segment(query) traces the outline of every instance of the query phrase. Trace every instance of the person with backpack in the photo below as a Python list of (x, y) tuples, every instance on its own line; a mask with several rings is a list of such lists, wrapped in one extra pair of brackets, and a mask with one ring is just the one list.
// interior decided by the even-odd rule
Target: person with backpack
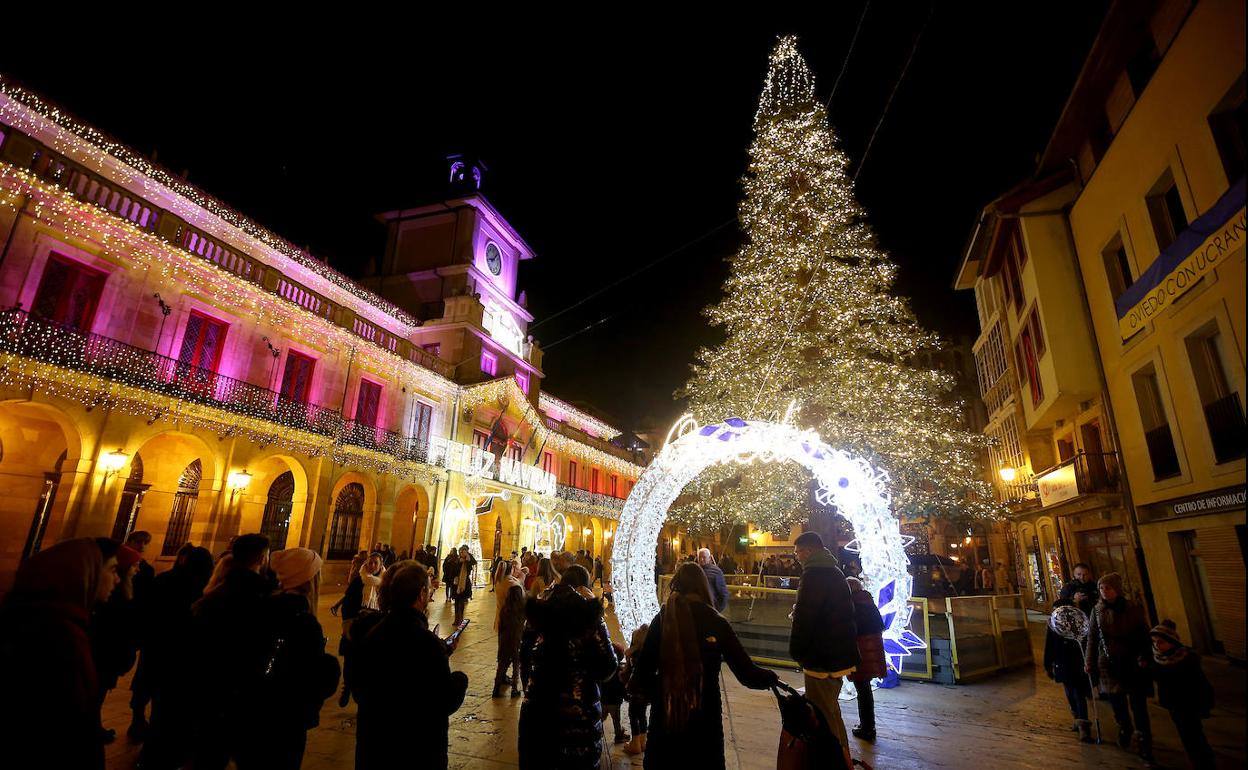
[(1186, 753), (1197, 770), (1215, 767), (1215, 756), (1203, 730), (1202, 720), (1208, 718), (1213, 705), (1213, 689), (1202, 669), (1199, 655), (1192, 649), (1183, 645), (1172, 620), (1164, 620), (1150, 631), (1152, 650), (1151, 674), (1157, 685), (1158, 704), (1169, 712)]
[(874, 742), (876, 738), (876, 725), (872, 680), (884, 678), (889, 673), (883, 643), (884, 622), (871, 593), (865, 590), (860, 580), (852, 577), (845, 579), (851, 591), (857, 635), (856, 639), (860, 661), (856, 670), (848, 677), (856, 688), (859, 717), (859, 725), (851, 729), (854, 736), (868, 742)]

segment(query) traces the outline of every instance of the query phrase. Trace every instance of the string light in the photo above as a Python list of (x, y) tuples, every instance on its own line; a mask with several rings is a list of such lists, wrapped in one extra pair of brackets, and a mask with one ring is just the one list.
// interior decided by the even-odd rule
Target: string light
[(860, 556), (864, 586), (874, 594), (885, 622), (884, 647), (891, 666), (900, 670), (901, 658), (925, 644), (909, 630), (911, 584), (904, 538), (891, 508), (888, 474), (873, 468), (868, 462), (827, 446), (816, 433), (787, 424), (731, 418), (684, 434), (666, 445), (643, 474), (627, 500), (616, 531), (612, 563), (617, 615), (625, 639), (642, 623), (647, 623), (659, 612), (653, 557), (670, 507), (684, 488), (707, 469), (718, 465), (753, 466), (759, 463), (789, 463), (808, 470), (853, 526), (857, 539), (851, 544)]

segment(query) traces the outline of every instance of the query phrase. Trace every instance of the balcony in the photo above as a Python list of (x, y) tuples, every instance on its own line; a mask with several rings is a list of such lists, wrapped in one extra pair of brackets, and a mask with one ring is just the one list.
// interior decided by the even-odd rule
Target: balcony
[(622, 511), (626, 498), (622, 498), (603, 493), (598, 493), (562, 484), (558, 484), (555, 495), (561, 500), (571, 504), (570, 508), (577, 512), (604, 512), (613, 518), (617, 518)]
[(1228, 395), (1204, 405), (1204, 412), (1216, 462), (1219, 464), (1245, 457), (1245, 417), (1238, 393), (1233, 392)]
[(1114, 494), (1122, 491), (1120, 463), (1117, 453), (1091, 453), (1081, 452), (1035, 475), (1035, 484), (1043, 506), (1053, 505), (1087, 494)]
[(341, 443), (395, 456), (400, 461), (426, 463), (428, 458), (428, 437), (403, 437), (398, 432), (364, 424), (348, 419), (343, 424), (341, 435)]
[(552, 430), (580, 443), (597, 449), (618, 458), (632, 462), (634, 458), (629, 451), (621, 448), (603, 439), (592, 436), (569, 424), (548, 416), (544, 418), (546, 426)]

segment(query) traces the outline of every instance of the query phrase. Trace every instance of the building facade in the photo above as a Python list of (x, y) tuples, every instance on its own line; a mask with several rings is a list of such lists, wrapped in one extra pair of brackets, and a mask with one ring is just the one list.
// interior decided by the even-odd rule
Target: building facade
[[(621, 431), (543, 391), (540, 347), (523, 333), (531, 318), (517, 299), (516, 266), (533, 253), (476, 188), (471, 166), (453, 158), (446, 209), (460, 207), (447, 251), (436, 248), (444, 234), (419, 209), (382, 215), (392, 235), (383, 264), (412, 278), (407, 292), (381, 280), (366, 288), (29, 92), (0, 81), (0, 472), (0, 592), (7, 588), (22, 558), (63, 538), (150, 531), (154, 540), (149, 556), (161, 567), (188, 541), (220, 553), (239, 532), (264, 532), (276, 547), (305, 546), (323, 553), (331, 580), (356, 551), (382, 541), (401, 553), (431, 542), (445, 548), (468, 542), (486, 559), (521, 548), (584, 548), (607, 555), (619, 510), (641, 469), (630, 453), (609, 443)], [(441, 272), (437, 294), (415, 277), (422, 270)], [(438, 236), (409, 240), (408, 231)]]
[(1044, 607), (1074, 561), (1088, 561), (1097, 572), (1117, 571), (1157, 618), (1173, 618), (1182, 636), (1200, 649), (1243, 659), (1245, 578), (1244, 263), (1245, 76), (1242, 1), (1164, 0), (1145, 4), (1113, 3), (1033, 177), (986, 208), (954, 285), (976, 290), (982, 333), (976, 349), (981, 390), (988, 409), (999, 495), (1013, 506), (1016, 546), (1034, 607)]

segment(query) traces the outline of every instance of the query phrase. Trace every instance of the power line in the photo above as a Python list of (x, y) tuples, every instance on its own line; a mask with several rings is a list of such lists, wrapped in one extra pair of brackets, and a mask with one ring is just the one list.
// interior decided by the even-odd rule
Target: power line
[(613, 313), (604, 317), (599, 320), (584, 327), (554, 342), (542, 347), (543, 352), (548, 351), (555, 346), (591, 330), (605, 323), (609, 320), (617, 315)]
[(717, 225), (704, 233), (609, 284), (587, 295), (571, 305), (530, 325), (529, 331), (582, 305), (594, 298), (625, 282), (682, 251), (700, 242), (716, 232), (737, 221), (735, 215), (733, 218)]
[(874, 142), (894, 99), (916, 53), (922, 38), (935, 11), (935, 4), (929, 6), (929, 12), (914, 41), (912, 48), (886, 103), (879, 119), (869, 139), (853, 178), (855, 183), (864, 166)]
[(834, 96), (841, 81), (844, 76), (868, 11), (870, 7), (870, 0), (868, 0), (861, 14), (856, 28), (841, 68), (835, 81), (824, 108), (829, 109)]

